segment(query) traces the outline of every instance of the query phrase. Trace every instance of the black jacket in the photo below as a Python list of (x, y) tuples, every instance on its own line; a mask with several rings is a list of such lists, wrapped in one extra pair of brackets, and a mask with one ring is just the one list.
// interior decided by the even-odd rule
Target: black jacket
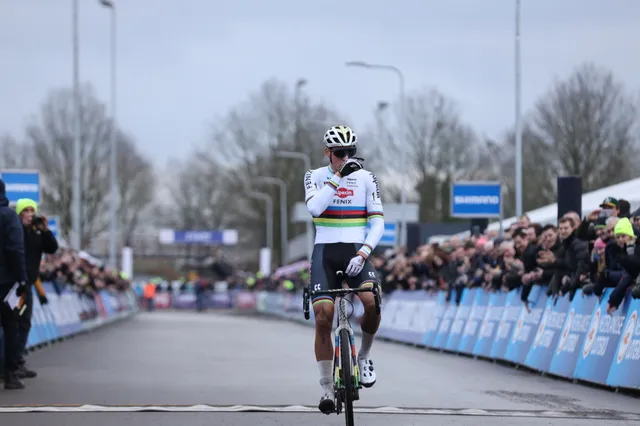
[[(4, 285), (27, 280), (25, 260), (23, 229), (18, 216), (14, 210), (9, 207), (9, 203), (3, 190), (0, 193), (0, 284)], [(4, 186), (0, 184), (0, 189)]]
[(26, 266), (27, 280), (28, 284), (33, 284), (39, 276), (40, 266), (41, 260), (43, 253), (52, 254), (58, 250), (58, 244), (56, 239), (51, 231), (47, 230), (43, 232), (32, 226), (24, 227), (24, 239)]

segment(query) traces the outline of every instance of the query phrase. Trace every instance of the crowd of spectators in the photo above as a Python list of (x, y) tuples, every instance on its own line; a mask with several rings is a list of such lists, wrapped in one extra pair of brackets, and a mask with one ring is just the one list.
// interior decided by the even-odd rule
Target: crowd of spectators
[(45, 255), (40, 263), (40, 281), (52, 283), (56, 292), (60, 293), (66, 289), (70, 289), (78, 293), (90, 296), (99, 291), (104, 289), (112, 291), (124, 291), (130, 288), (130, 280), (121, 272), (113, 271), (83, 252), (79, 252), (69, 249), (60, 248), (55, 254)]
[(608, 312), (612, 313), (619, 307), (628, 291), (632, 292), (634, 298), (640, 298), (640, 238), (640, 210), (631, 214), (629, 202), (609, 197), (594, 211), (582, 220), (577, 212), (570, 212), (562, 216), (556, 224), (541, 225), (533, 222), (525, 215), (507, 229), (502, 236), (492, 231), (462, 239), (456, 236), (441, 244), (429, 244), (421, 246), (411, 255), (402, 250), (390, 250), (371, 259), (381, 276), (383, 292), (388, 293), (397, 289), (414, 290), (446, 291), (450, 299), (459, 301), (463, 288), (481, 287), (488, 291), (508, 291), (522, 287), (521, 295), (524, 301), (533, 285), (544, 285), (548, 295), (555, 297), (569, 294), (571, 298), (579, 288), (585, 294), (602, 295), (605, 288), (615, 288), (608, 300)]

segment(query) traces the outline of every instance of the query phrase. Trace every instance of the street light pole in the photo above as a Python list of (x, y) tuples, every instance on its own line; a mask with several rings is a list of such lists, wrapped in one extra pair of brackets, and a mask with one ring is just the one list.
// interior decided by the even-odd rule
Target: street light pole
[(254, 191), (248, 191), (247, 195), (252, 198), (259, 199), (264, 201), (266, 205), (266, 220), (265, 224), (266, 238), (266, 244), (271, 253), (273, 250), (273, 202), (272, 197), (263, 193), (258, 192)]
[[(399, 131), (402, 143), (406, 137), (406, 123), (405, 80), (402, 71), (398, 68), (391, 65), (373, 64), (361, 61), (348, 61), (345, 66), (352, 67), (358, 67), (368, 69), (386, 70), (394, 72), (397, 76), (399, 81), (400, 103), (400, 108)], [(400, 246), (406, 246), (407, 234), (407, 222), (406, 218), (408, 191), (406, 184), (403, 183), (401, 193), (401, 205), (400, 236)], [(405, 146), (401, 146), (402, 157), (406, 163), (407, 158)]]
[(288, 216), (287, 193), (287, 187), (286, 183), (283, 179), (272, 177), (262, 176), (258, 176), (255, 178), (265, 183), (278, 185), (280, 189), (280, 204), (281, 236), (281, 261), (284, 266), (288, 260)]
[(79, 37), (78, 8), (79, 10), (78, 0), (73, 0), (72, 7), (72, 17), (73, 73), (74, 123), (72, 181), (72, 202), (71, 217), (72, 221), (71, 244), (73, 248), (79, 251), (81, 250), (81, 189), (80, 178), (81, 170), (80, 166), (81, 160), (80, 140), (81, 134), (81, 105), (80, 94), (79, 71)]
[(516, 153), (515, 157), (516, 197), (516, 216), (519, 217), (523, 214), (523, 197), (522, 174), (522, 138), (521, 115), (521, 75), (520, 52), (520, 18), (521, 0), (516, 0), (515, 27), (515, 116), (515, 125)]
[[(286, 151), (276, 151), (275, 154), (277, 157), (293, 159), (302, 160), (304, 163), (305, 172), (311, 169), (311, 161), (309, 155), (300, 152)], [(308, 260), (311, 261), (314, 246), (313, 225), (311, 220), (305, 222), (306, 226), (307, 244), (307, 252)]]
[(112, 118), (111, 122), (110, 143), (110, 182), (111, 200), (109, 208), (110, 212), (109, 251), (109, 264), (113, 269), (117, 269), (117, 234), (118, 230), (117, 215), (117, 201), (118, 197), (117, 190), (117, 181), (116, 177), (117, 171), (117, 124), (116, 113), (117, 91), (117, 74), (116, 70), (117, 60), (117, 29), (116, 8), (114, 2), (110, 0), (100, 0), (100, 3), (105, 7), (109, 8), (111, 12), (111, 112)]

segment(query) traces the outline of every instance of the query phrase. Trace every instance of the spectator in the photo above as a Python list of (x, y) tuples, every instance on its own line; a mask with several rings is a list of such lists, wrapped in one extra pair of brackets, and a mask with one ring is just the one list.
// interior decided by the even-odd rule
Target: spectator
[(0, 320), (4, 333), (4, 368), (3, 372), (4, 388), (10, 390), (24, 389), (24, 385), (16, 373), (21, 350), (18, 332), (18, 314), (5, 303), (4, 299), (11, 290), (15, 283), (19, 283), (20, 294), (24, 294), (27, 278), (25, 259), (23, 229), (15, 211), (9, 207), (9, 202), (5, 194), (5, 183), (0, 179)]
[(38, 207), (36, 201), (29, 199), (19, 199), (16, 204), (16, 212), (20, 218), (23, 228), (27, 279), (24, 297), (26, 308), (19, 318), (19, 331), (20, 357), (16, 373), (19, 378), (36, 378), (36, 372), (27, 368), (24, 356), (31, 326), (33, 307), (33, 295), (32, 286), (38, 283), (37, 289), (40, 303), (44, 305), (48, 302), (45, 293), (38, 281), (41, 261), (43, 253), (52, 254), (58, 250), (58, 244), (53, 234), (48, 228), (47, 218), (43, 216), (36, 216)]
[(607, 312), (611, 314), (616, 311), (624, 299), (627, 291), (631, 285), (636, 279), (640, 273), (640, 250), (637, 246), (639, 240), (637, 239), (631, 224), (628, 218), (624, 217), (619, 220), (616, 225), (614, 231), (615, 238), (614, 255), (617, 262), (618, 260), (624, 271), (622, 277), (618, 282), (609, 298)]

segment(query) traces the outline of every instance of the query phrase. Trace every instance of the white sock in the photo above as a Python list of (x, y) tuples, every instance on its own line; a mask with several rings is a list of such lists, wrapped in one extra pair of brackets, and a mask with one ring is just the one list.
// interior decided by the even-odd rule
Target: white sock
[(361, 346), (358, 355), (358, 359), (367, 358), (368, 358), (374, 339), (375, 335), (370, 334), (363, 331), (362, 333)]
[(332, 394), (333, 392), (333, 360), (322, 360), (317, 362), (319, 370), (320, 378), (319, 382), (325, 392)]

